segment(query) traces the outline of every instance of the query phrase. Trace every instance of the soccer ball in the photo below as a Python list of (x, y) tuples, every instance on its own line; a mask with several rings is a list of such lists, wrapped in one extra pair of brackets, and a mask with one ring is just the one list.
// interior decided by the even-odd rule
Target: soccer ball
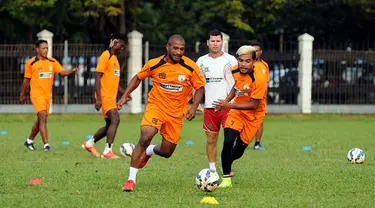
[(197, 187), (203, 191), (208, 192), (212, 192), (216, 190), (219, 184), (219, 176), (216, 172), (209, 169), (203, 169), (197, 174), (196, 179), (196, 183)]
[(363, 163), (365, 159), (365, 155), (364, 151), (360, 150), (362, 149), (356, 148), (351, 149), (348, 153), (347, 156), (348, 161), (350, 161), (352, 163), (359, 164)]
[(122, 156), (123, 155), (125, 157), (131, 157), (134, 149), (136, 147), (131, 143), (123, 143), (120, 148), (120, 152)]

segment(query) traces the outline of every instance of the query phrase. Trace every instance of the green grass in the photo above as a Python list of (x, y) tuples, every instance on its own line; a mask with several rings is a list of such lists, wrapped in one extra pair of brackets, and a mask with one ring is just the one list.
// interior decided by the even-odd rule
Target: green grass
[[(184, 123), (180, 142), (173, 156), (169, 160), (155, 156), (144, 169), (139, 171), (136, 189), (132, 194), (120, 191), (128, 176), (129, 158), (118, 160), (107, 160), (94, 158), (80, 147), (86, 136), (93, 133), (104, 123), (100, 115), (50, 115), (48, 125), (52, 152), (44, 153), (39, 135), (36, 139), (37, 152), (30, 152), (23, 146), (35, 117), (34, 115), (0, 115), (0, 131), (6, 130), (9, 135), (0, 135), (0, 207), (212, 207), (198, 203), (205, 194), (194, 186), (196, 174), (202, 169), (208, 167), (205, 151), (205, 134), (201, 129), (202, 117), (200, 116), (193, 121)], [(263, 145), (268, 150), (255, 152), (249, 147), (242, 158), (234, 163), (234, 169), (236, 176), (232, 179), (233, 187), (227, 190), (218, 190), (214, 194), (221, 206), (229, 207), (374, 207), (374, 198), (375, 164), (372, 156), (375, 148), (375, 116), (342, 115), (271, 115), (266, 117)], [(141, 121), (141, 115), (123, 115), (114, 146), (115, 152), (119, 153), (119, 145), (124, 142), (136, 143), (139, 136), (139, 125)], [(350, 164), (346, 159), (347, 152), (354, 147), (362, 148), (366, 154), (365, 164), (359, 165)], [(43, 185), (28, 185), (29, 180), (36, 177), (42, 178)], [(302, 151), (302, 146), (311, 146), (313, 151)], [(99, 151), (104, 149), (104, 140), (97, 145)], [(153, 143), (159, 143), (161, 136), (154, 137)], [(186, 140), (192, 140), (194, 145), (185, 145)], [(71, 145), (63, 145), (62, 141), (69, 141)], [(222, 133), (218, 147), (222, 147)]]

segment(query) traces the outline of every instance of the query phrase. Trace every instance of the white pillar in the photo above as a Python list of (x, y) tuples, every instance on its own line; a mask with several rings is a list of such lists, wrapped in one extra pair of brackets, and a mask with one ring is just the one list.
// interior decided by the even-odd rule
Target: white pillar
[(229, 44), (230, 36), (225, 33), (222, 32), (223, 38), (223, 46), (222, 50), (227, 53), (228, 53), (229, 49)]
[[(143, 34), (135, 30), (127, 34), (128, 40), (129, 53), (128, 66), (128, 80), (130, 81), (133, 76), (134, 76), (141, 70), (142, 66), (142, 42)], [(142, 89), (143, 88), (139, 87), (131, 93), (133, 100), (129, 102), (130, 112), (131, 113), (141, 113), (142, 111)]]
[(313, 43), (314, 37), (306, 33), (299, 36), (298, 39), (299, 43), (298, 48), (300, 56), (298, 67), (299, 71), (298, 76), (298, 84), (299, 88), (298, 101), (298, 105), (300, 109), (303, 114), (311, 114), (311, 104), (312, 82), (312, 65)]
[[(37, 32), (37, 36), (39, 40), (42, 39), (47, 41), (48, 45), (48, 52), (47, 56), (50, 57), (52, 57), (53, 47), (53, 37), (55, 35), (51, 32), (47, 30), (43, 30), (38, 33)], [(52, 113), (52, 92), (51, 95), (51, 99), (49, 113)]]

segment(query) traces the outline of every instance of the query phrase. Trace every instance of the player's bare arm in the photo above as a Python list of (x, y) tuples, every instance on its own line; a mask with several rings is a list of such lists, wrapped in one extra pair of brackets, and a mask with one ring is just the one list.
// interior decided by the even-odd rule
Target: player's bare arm
[(78, 68), (75, 68), (71, 70), (64, 70), (59, 73), (60, 76), (68, 76), (72, 74), (77, 74), (78, 72)]
[(95, 108), (98, 112), (99, 111), (102, 105), (100, 89), (100, 82), (101, 78), (103, 75), (104, 74), (100, 72), (96, 72), (95, 83), (95, 89), (96, 97)]
[[(214, 101), (213, 104), (215, 107), (215, 111), (217, 111), (225, 109), (231, 109), (227, 107), (227, 104), (231, 104), (229, 103), (235, 96), (235, 90), (234, 86), (233, 86), (230, 92), (226, 98), (224, 99), (226, 100), (219, 99), (218, 101)], [(222, 108), (220, 105), (220, 103), (226, 103), (224, 104), (226, 108)]]
[[(119, 84), (118, 88), (118, 92), (122, 95), (124, 95), (125, 91)], [(129, 95), (126, 97), (126, 101), (131, 101), (132, 99), (131, 95)]]
[(128, 101), (129, 101), (130, 95), (140, 84), (141, 82), (141, 78), (140, 80), (136, 74), (131, 80), (128, 85), (128, 86), (125, 91), (121, 98), (117, 103), (118, 109), (121, 109), (124, 104)]
[(119, 92), (122, 96), (125, 92), (125, 91), (119, 84), (118, 89), (118, 94)]
[(226, 98), (225, 101), (230, 102), (232, 99), (233, 101), (233, 99), (235, 96), (235, 90), (234, 86), (233, 86), (230, 92)]
[(194, 95), (193, 102), (192, 106), (190, 108), (187, 113), (186, 118), (186, 119), (190, 121), (191, 120), (195, 117), (197, 109), (203, 96), (204, 91), (204, 87), (200, 87), (200, 88), (196, 90)]
[(229, 101), (223, 100), (219, 100), (214, 102), (215, 108), (215, 109), (219, 110), (228, 109), (247, 110), (254, 110), (258, 107), (261, 100), (262, 99), (255, 99), (251, 98), (253, 99), (249, 102), (243, 103), (236, 103), (238, 104), (231, 103), (227, 102)]
[(21, 91), (19, 99), (21, 104), (24, 104), (25, 102), (25, 94), (30, 82), (30, 78), (24, 78), (24, 79), (23, 83), (21, 87)]

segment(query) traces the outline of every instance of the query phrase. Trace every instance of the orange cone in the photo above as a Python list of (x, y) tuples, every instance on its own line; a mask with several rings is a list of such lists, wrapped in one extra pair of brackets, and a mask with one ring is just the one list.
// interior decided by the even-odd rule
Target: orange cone
[(28, 184), (33, 185), (37, 185), (42, 184), (42, 182), (40, 178), (33, 178), (33, 180), (32, 178)]

